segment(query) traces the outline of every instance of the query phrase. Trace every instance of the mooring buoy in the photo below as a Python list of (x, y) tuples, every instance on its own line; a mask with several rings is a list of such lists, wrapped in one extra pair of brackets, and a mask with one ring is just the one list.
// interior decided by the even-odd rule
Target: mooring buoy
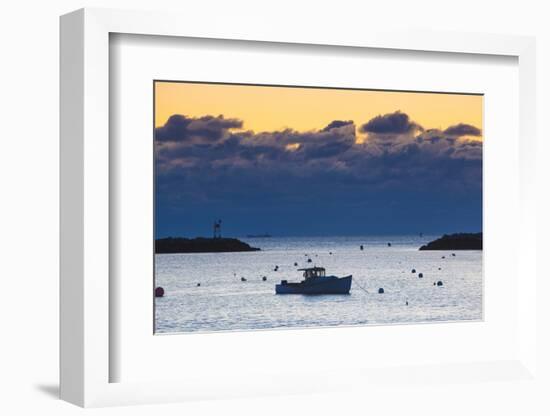
[(416, 269), (412, 269), (411, 272), (412, 273), (416, 273)]
[(383, 288), (379, 288), (378, 291), (379, 294), (383, 294), (384, 293), (384, 289)]
[(419, 278), (423, 278), (423, 273), (419, 273), (418, 276)]
[(437, 282), (437, 286), (443, 286), (443, 282), (441, 280)]
[(156, 287), (155, 292), (155, 297), (163, 297), (165, 292), (163, 288), (159, 286), (160, 287)]

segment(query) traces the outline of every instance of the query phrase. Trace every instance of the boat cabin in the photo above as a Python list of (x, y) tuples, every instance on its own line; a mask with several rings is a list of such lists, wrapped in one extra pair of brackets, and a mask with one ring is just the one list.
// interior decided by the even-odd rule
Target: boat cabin
[(325, 272), (326, 274), (325, 268), (321, 267), (314, 267), (310, 268), (298, 269), (298, 271), (303, 271), (303, 277), (306, 279), (321, 277), (325, 277)]

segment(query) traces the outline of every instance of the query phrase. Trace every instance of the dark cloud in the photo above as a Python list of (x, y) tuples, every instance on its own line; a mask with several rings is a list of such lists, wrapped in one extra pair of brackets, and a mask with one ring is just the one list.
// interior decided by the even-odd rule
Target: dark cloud
[(448, 127), (444, 132), (444, 134), (452, 136), (481, 136), (481, 130), (474, 126), (466, 124), (461, 123), (456, 125)]
[(330, 123), (324, 128), (320, 131), (328, 131), (334, 128), (339, 128), (347, 125), (351, 125), (355, 123), (351, 120), (345, 121), (339, 120), (335, 120)]
[[(202, 167), (217, 168), (223, 167), (227, 170), (251, 169), (251, 175), (258, 165), (279, 172), (286, 171), (294, 174), (316, 176), (319, 170), (345, 170), (351, 175), (362, 177), (366, 174), (365, 169), (376, 165), (377, 159), (385, 158), (386, 166), (377, 166), (377, 172), (381, 176), (390, 171), (406, 175), (412, 161), (428, 168), (441, 160), (446, 161), (450, 159), (481, 160), (481, 141), (460, 139), (463, 134), (481, 133), (478, 128), (464, 124), (455, 125), (443, 131), (436, 129), (425, 130), (403, 113), (397, 112), (375, 117), (363, 125), (360, 130), (369, 133), (364, 141), (358, 140), (355, 124), (351, 121), (334, 120), (321, 130), (301, 132), (290, 129), (270, 132), (234, 131), (243, 127), (243, 120), (229, 118), (208, 116), (193, 118), (177, 115), (170, 117), (166, 124), (156, 130), (156, 140), (157, 164), (161, 173)], [(392, 166), (392, 157), (400, 162), (400, 166)]]
[(237, 119), (227, 119), (222, 115), (215, 117), (210, 115), (198, 118), (189, 118), (184, 115), (172, 115), (167, 121), (164, 126), (157, 128), (155, 132), (155, 137), (157, 141), (180, 142), (197, 138), (204, 139), (208, 141), (218, 140), (231, 129), (242, 128), (243, 122)]
[(387, 134), (407, 134), (422, 129), (419, 125), (411, 121), (410, 120), (408, 115), (399, 111), (393, 113), (377, 116), (361, 126), (360, 131), (364, 133)]
[[(199, 217), (218, 207), (234, 207), (236, 216), (248, 223), (257, 212), (274, 210), (292, 215), (297, 211), (323, 222), (335, 215), (363, 218), (360, 209), (385, 215), (388, 206), (409, 208), (402, 215), (418, 214), (418, 221), (429, 221), (435, 205), (444, 212), (461, 212), (466, 209), (477, 220), (480, 215), (482, 160), (482, 141), (463, 138), (481, 133), (477, 128), (462, 123), (444, 130), (434, 129), (425, 130), (402, 111), (378, 116), (363, 124), (359, 130), (367, 135), (357, 135), (354, 121), (335, 120), (320, 130), (301, 132), (289, 129), (259, 133), (243, 130), (243, 120), (209, 116), (196, 118), (174, 115), (161, 127), (156, 129), (157, 200), (162, 204), (157, 208), (166, 215), (165, 207), (183, 207)], [(398, 222), (385, 226), (397, 228)]]

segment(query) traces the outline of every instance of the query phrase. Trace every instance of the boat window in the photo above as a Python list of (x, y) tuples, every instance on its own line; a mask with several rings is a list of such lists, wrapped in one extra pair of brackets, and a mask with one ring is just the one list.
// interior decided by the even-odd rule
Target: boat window
[(325, 277), (325, 269), (321, 268), (315, 268), (313, 269), (308, 269), (304, 270), (303, 277), (308, 278), (321, 277)]

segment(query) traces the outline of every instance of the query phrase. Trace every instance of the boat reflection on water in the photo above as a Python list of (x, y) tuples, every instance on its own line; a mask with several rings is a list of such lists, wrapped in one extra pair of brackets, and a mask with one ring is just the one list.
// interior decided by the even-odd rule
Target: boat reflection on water
[(298, 282), (290, 282), (283, 280), (275, 286), (275, 290), (276, 294), (301, 294), (310, 295), (333, 294), (349, 294), (352, 281), (352, 275), (341, 277), (331, 275), (327, 276), (324, 267), (313, 267), (311, 268), (297, 269), (303, 272), (304, 281)]

